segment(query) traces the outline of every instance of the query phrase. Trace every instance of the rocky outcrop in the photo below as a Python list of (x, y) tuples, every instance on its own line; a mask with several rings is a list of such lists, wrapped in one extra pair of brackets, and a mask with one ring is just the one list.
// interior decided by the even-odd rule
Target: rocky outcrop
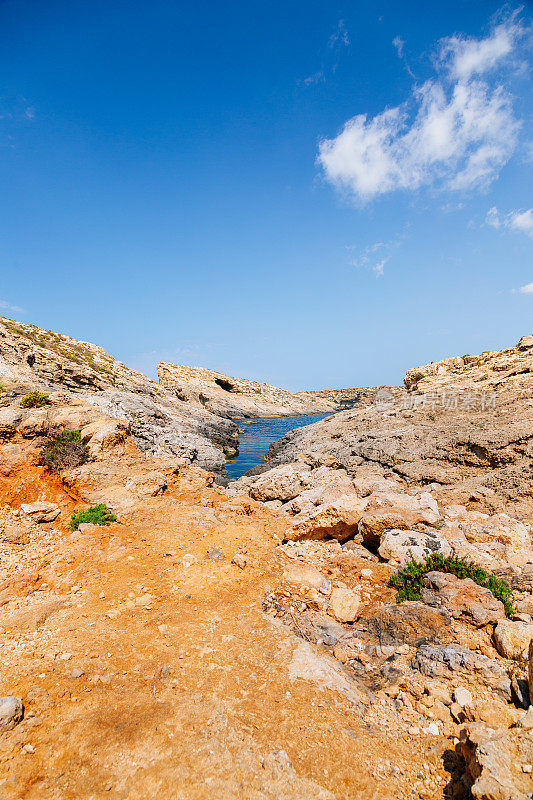
[[(116, 360), (100, 347), (30, 325), (0, 318), (0, 382), (6, 391), (0, 399), (7, 403), (31, 390), (51, 391), (59, 389), (69, 393), (73, 398), (98, 406), (105, 415), (127, 423), (138, 446), (145, 452), (158, 455), (164, 453), (186, 458), (196, 465), (224, 473), (226, 460), (225, 455), (232, 456), (237, 452), (237, 426), (230, 421), (217, 416), (201, 406), (196, 407), (177, 399), (174, 393), (168, 392), (153, 380)], [(0, 433), (3, 428), (0, 413)]]
[(449, 358), (407, 370), (404, 382), (407, 389), (411, 390), (416, 387), (417, 391), (422, 393), (443, 391), (460, 387), (464, 390), (512, 390), (517, 391), (530, 389), (533, 376), (533, 335), (521, 337), (516, 346), (497, 351), (485, 351), (478, 356), (467, 355)]
[[(291, 432), (271, 446), (266, 458), (273, 466), (296, 461), (308, 455), (318, 458), (329, 456), (354, 475), (365, 464), (392, 473), (412, 483), (436, 483), (461, 487), (469, 494), (477, 492), (486, 497), (494, 493), (501, 498), (528, 498), (533, 477), (533, 337), (524, 337), (516, 347), (494, 353), (486, 353), (474, 360), (455, 359), (421, 368), (407, 372), (406, 382), (411, 391), (399, 399), (389, 398), (362, 409), (353, 409)], [(425, 368), (429, 375), (413, 380), (413, 375), (423, 376)]]
[(225, 375), (206, 368), (190, 367), (161, 362), (158, 366), (158, 373), (161, 386), (171, 392), (180, 400), (208, 410), (217, 415), (230, 418), (284, 416), (302, 415), (332, 412), (340, 405), (333, 399), (319, 397), (312, 393), (301, 392), (295, 393), (264, 383)]

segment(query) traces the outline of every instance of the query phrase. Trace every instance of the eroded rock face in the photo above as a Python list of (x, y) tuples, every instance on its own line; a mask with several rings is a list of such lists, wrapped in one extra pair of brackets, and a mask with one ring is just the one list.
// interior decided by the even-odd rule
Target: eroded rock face
[[(154, 381), (116, 360), (100, 347), (30, 325), (0, 318), (0, 381), (7, 390), (17, 392), (19, 397), (31, 390), (37, 389), (46, 392), (65, 391), (63, 406), (67, 405), (69, 395), (73, 406), (63, 419), (57, 419), (57, 428), (79, 429), (88, 422), (80, 418), (89, 405), (96, 405), (106, 415), (126, 425), (140, 449), (154, 455), (166, 453), (185, 458), (196, 465), (225, 474), (225, 452), (234, 453), (238, 430), (235, 424), (212, 413), (201, 405), (195, 406), (179, 400), (173, 392), (167, 391)], [(16, 430), (28, 439), (45, 434), (50, 427), (50, 416), (55, 410), (49, 408), (26, 410), (12, 406), (0, 409), (0, 441), (11, 439)], [(109, 431), (98, 445), (95, 439), (95, 455), (106, 447), (113, 433)]]
[(366, 625), (376, 636), (379, 641), (386, 645), (407, 644), (411, 646), (418, 646), (432, 642), (449, 642), (451, 636), (450, 617), (445, 610), (431, 608), (420, 602), (413, 601), (400, 604), (391, 604), (383, 606), (369, 618), (365, 618)]
[(505, 619), (505, 613), (503, 603), (495, 598), (489, 589), (478, 585), (470, 578), (460, 579), (453, 575), (440, 572), (429, 572), (424, 579), (424, 586), (421, 592), (421, 600), (427, 604), (438, 607), (445, 607), (454, 619), (465, 618), (478, 628)]
[(346, 495), (331, 503), (319, 507), (301, 519), (297, 518), (293, 525), (287, 529), (285, 536), (286, 540), (319, 539), (333, 538), (341, 542), (346, 541), (353, 537), (367, 502), (355, 495)]
[(419, 531), (393, 529), (385, 532), (382, 536), (378, 552), (383, 559), (403, 564), (412, 558), (416, 561), (423, 561), (431, 555), (436, 554), (447, 556), (451, 555), (452, 549), (447, 540), (436, 531), (423, 533)]
[(233, 418), (240, 417), (255, 417), (286, 416), (334, 411), (338, 406), (337, 402), (305, 392), (294, 393), (267, 384), (245, 379), (228, 376), (205, 368), (189, 367), (162, 362), (158, 367), (159, 382), (162, 386), (181, 400), (206, 409), (220, 416)]
[[(413, 384), (410, 378), (406, 379), (413, 394), (384, 408), (378, 405), (346, 411), (291, 433), (272, 445), (267, 456), (272, 466), (295, 461), (300, 453), (312, 453), (316, 458), (328, 453), (353, 474), (361, 465), (378, 465), (394, 472), (410, 482), (437, 482), (450, 485), (469, 480), (504, 497), (527, 491), (533, 477), (533, 405), (531, 399), (533, 384), (533, 349), (525, 344), (496, 353), (483, 354), (475, 371), (469, 364), (461, 363), (446, 372), (446, 381), (437, 375), (428, 377)], [(408, 371), (408, 375), (426, 374), (423, 367)], [(447, 400), (439, 395), (442, 390), (454, 395)], [(430, 365), (436, 374), (441, 367)]]
[(442, 646), (436, 646), (423, 644), (419, 647), (413, 662), (413, 667), (428, 676), (437, 676), (446, 674), (446, 670), (467, 674), (476, 673), (491, 682), (501, 682), (505, 677), (505, 671), (502, 666), (486, 656), (456, 644), (449, 644)]
[(462, 729), (460, 742), (461, 750), (466, 762), (471, 783), (473, 797), (480, 800), (528, 800), (531, 796), (531, 785), (532, 777), (530, 772), (522, 770), (521, 765), (531, 765), (533, 758), (533, 740), (528, 731), (518, 728), (507, 730), (496, 730), (483, 723), (474, 723)]

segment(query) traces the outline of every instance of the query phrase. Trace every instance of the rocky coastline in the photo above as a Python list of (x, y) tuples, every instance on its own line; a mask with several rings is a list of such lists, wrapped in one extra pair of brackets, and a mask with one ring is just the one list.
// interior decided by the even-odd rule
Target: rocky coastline
[[(101, 348), (4, 318), (0, 322), (0, 584), (0, 795), (8, 800), (175, 798), (178, 785), (183, 797), (346, 800), (350, 798), (528, 800), (533, 790), (533, 336), (505, 350), (451, 359), (407, 371), (404, 386), (296, 394), (203, 370), (160, 364), (160, 384), (116, 361)], [(218, 482), (237, 430), (232, 414), (262, 417), (268, 409), (338, 408), (356, 398), (358, 405), (288, 434), (270, 448), (266, 465), (223, 488)]]

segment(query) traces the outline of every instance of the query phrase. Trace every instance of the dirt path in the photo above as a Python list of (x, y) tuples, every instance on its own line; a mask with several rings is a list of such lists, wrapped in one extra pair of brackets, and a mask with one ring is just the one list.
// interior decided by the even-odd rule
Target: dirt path
[[(331, 675), (330, 661), (260, 609), (265, 591), (275, 585), (284, 558), (276, 548), (281, 522), (267, 511), (254, 508), (249, 516), (210, 489), (186, 492), (175, 487), (161, 496), (149, 499), (110, 528), (71, 536), (64, 526), (54, 534), (42, 527), (30, 533), (26, 551), (41, 563), (33, 571), (23, 562), (21, 545), (3, 544), (2, 554), (16, 565), (10, 569), (12, 583), (20, 571), (18, 614), (1, 633), (1, 694), (22, 696), (26, 707), (25, 720), (13, 730), (0, 735), (0, 796), (8, 800), (109, 800), (295, 799), (442, 797), (449, 776), (442, 761), (446, 743), (437, 738), (404, 738), (387, 726), (366, 723), (364, 709), (353, 703)], [(20, 620), (23, 610), (62, 596), (68, 603), (35, 625)], [(308, 658), (308, 679), (294, 677), (294, 654)], [(247, 555), (248, 565), (242, 570), (230, 561), (236, 552)], [(211, 548), (220, 548), (225, 558), (208, 558)], [(31, 583), (27, 598), (20, 586)]]

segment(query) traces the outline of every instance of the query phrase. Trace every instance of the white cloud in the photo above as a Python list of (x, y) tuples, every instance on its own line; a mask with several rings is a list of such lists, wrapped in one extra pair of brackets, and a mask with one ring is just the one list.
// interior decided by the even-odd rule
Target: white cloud
[[(402, 105), (384, 110), (373, 117), (361, 113), (348, 120), (336, 138), (321, 140), (318, 159), (327, 179), (337, 188), (363, 201), (394, 190), (414, 190), (424, 186), (461, 190), (487, 186), (495, 178), (514, 150), (520, 125), (514, 115), (511, 94), (505, 88), (471, 76), (491, 69), (509, 53), (521, 30), (519, 24), (513, 21), (495, 28), (487, 39), (480, 40), (452, 37), (440, 43), (437, 58), (440, 71), (436, 77), (413, 89), (410, 98)], [(403, 54), (403, 41), (397, 37), (394, 42), (399, 54)]]
[(486, 217), (486, 223), (497, 229), (503, 227), (526, 234), (533, 237), (533, 209), (522, 211), (518, 210), (510, 212), (502, 217), (496, 206), (488, 210)]
[(17, 305), (13, 305), (6, 301), (0, 299), (0, 310), (6, 310), (15, 313), (25, 313), (23, 309)]
[(533, 237), (533, 209), (529, 209), (522, 212), (511, 212), (508, 218), (508, 225), (511, 229), (525, 233), (528, 235)]
[(519, 292), (525, 294), (533, 294), (533, 282), (520, 287)]
[(501, 228), (501, 222), (499, 214), (497, 207), (493, 206), (488, 210), (486, 217), (486, 223), (491, 226), (497, 229)]
[(514, 13), (509, 19), (493, 28), (489, 36), (483, 39), (477, 39), (456, 35), (441, 40), (437, 58), (438, 62), (446, 67), (454, 79), (463, 81), (493, 69), (504, 59), (511, 54), (524, 31), (522, 27), (516, 20)]

